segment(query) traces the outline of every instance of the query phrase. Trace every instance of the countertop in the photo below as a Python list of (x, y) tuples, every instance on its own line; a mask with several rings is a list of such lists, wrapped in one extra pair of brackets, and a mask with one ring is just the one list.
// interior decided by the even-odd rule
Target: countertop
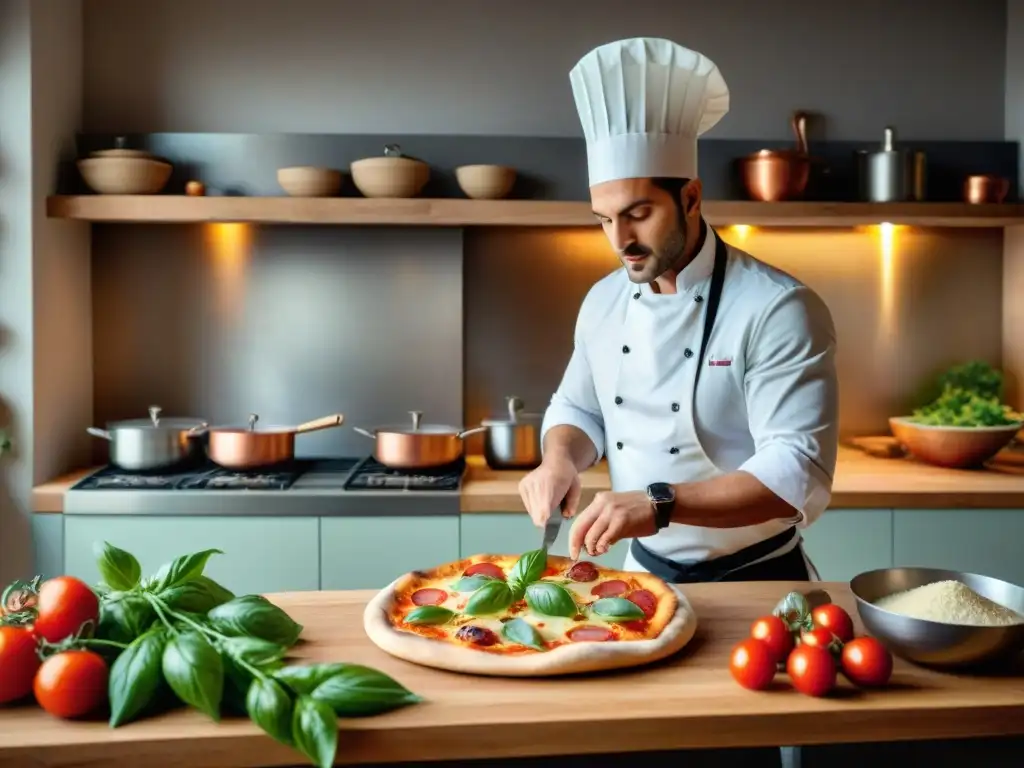
[[(844, 446), (840, 448), (831, 507), (848, 509), (853, 508), (1015, 508), (1024, 509), (1024, 464), (997, 461), (980, 470), (948, 470), (905, 458), (876, 458), (857, 449)], [(469, 456), (458, 505), (462, 513), (525, 511), (518, 492), (518, 484), (526, 472), (490, 470), (481, 456)], [(73, 484), (95, 468), (75, 471), (33, 488), (33, 511), (39, 513), (61, 513), (64, 508), (64, 495)], [(607, 465), (602, 463), (582, 473), (583, 505), (587, 504), (596, 493), (610, 488)]]
[[(871, 692), (858, 691), (845, 682), (829, 698), (815, 699), (791, 690), (782, 675), (775, 689), (757, 693), (740, 688), (728, 674), (728, 651), (748, 633), (751, 620), (770, 611), (783, 594), (807, 585), (780, 583), (722, 583), (683, 586), (700, 620), (696, 636), (679, 655), (658, 664), (617, 673), (544, 680), (473, 678), (417, 666), (391, 657), (375, 647), (363, 633), (361, 614), (373, 591), (287, 593), (267, 596), (306, 627), (297, 656), (309, 662), (344, 661), (369, 665), (382, 670), (425, 698), (425, 702), (380, 716), (342, 721), (338, 763), (489, 758), (692, 748), (794, 745), (1024, 734), (1024, 694), (1019, 677), (968, 677), (929, 671), (897, 660), (889, 689)], [(162, 768), (199, 768), (302, 765), (290, 749), (275, 743), (245, 719), (228, 719), (217, 725), (197, 713), (180, 710), (111, 730), (104, 722), (66, 722), (29, 706), (0, 710), (0, 765), (35, 765), (62, 768), (123, 764)], [(821, 583), (833, 600), (853, 612), (853, 599), (844, 583)]]

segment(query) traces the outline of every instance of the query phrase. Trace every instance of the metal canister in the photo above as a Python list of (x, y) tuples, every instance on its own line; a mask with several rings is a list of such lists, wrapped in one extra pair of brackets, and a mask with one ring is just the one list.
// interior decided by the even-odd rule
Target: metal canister
[(876, 151), (858, 151), (858, 164), (859, 194), (861, 200), (871, 202), (921, 201), (925, 199), (926, 177), (926, 158), (924, 152), (899, 149), (895, 147), (895, 130), (891, 127), (885, 127), (882, 148)]

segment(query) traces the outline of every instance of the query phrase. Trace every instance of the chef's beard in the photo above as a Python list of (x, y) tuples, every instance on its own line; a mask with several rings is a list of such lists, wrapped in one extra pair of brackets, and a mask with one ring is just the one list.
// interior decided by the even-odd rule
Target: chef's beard
[[(634, 243), (624, 249), (620, 255), (628, 277), (631, 282), (638, 284), (650, 283), (667, 271), (678, 266), (684, 258), (687, 230), (686, 221), (680, 217), (677, 227), (668, 233), (657, 247), (651, 247), (641, 243)], [(626, 260), (625, 256), (648, 256), (643, 261), (635, 263)]]

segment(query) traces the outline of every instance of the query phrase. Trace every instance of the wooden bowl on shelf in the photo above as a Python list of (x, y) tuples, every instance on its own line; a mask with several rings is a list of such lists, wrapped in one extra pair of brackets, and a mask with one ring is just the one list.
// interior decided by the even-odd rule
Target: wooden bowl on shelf
[(1010, 444), (1024, 425), (1020, 423), (988, 427), (970, 427), (936, 426), (916, 423), (907, 417), (892, 417), (888, 420), (894, 437), (912, 454), (923, 462), (947, 468), (967, 469), (980, 467)]
[(398, 145), (387, 145), (383, 156), (365, 158), (352, 162), (350, 168), (353, 182), (359, 191), (367, 198), (409, 198), (417, 196), (430, 179), (430, 167), (424, 162), (413, 158), (402, 156)]
[(497, 165), (478, 164), (461, 166), (455, 169), (456, 178), (461, 189), (470, 199), (501, 199), (508, 195), (516, 181), (516, 171), (508, 167)]
[(172, 168), (171, 164), (147, 156), (131, 156), (101, 155), (78, 160), (77, 167), (83, 179), (90, 189), (100, 194), (128, 195), (141, 194), (156, 194), (163, 190), (170, 178)]
[(337, 195), (341, 188), (343, 176), (341, 172), (334, 169), (309, 166), (278, 168), (277, 175), (278, 184), (290, 195), (296, 197), (325, 197)]

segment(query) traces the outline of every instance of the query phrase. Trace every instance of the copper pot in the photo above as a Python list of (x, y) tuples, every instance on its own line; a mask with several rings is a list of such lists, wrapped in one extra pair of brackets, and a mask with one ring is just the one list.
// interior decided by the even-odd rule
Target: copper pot
[(989, 203), (994, 204), (1003, 203), (1009, 191), (1009, 183), (1008, 179), (996, 175), (980, 174), (968, 176), (965, 180), (963, 189), (964, 201), (970, 204), (982, 204)]
[(468, 435), (485, 431), (489, 428), (483, 426), (466, 430), (447, 425), (422, 423), (422, 412), (410, 410), (411, 424), (383, 426), (370, 430), (354, 426), (353, 430), (376, 441), (374, 457), (378, 462), (390, 468), (402, 470), (415, 470), (447, 466), (462, 458), (465, 448), (463, 438)]
[(247, 427), (213, 427), (197, 430), (206, 431), (209, 437), (207, 451), (209, 458), (218, 465), (232, 469), (249, 469), (272, 466), (294, 460), (295, 435), (338, 426), (344, 423), (344, 415), (336, 414), (301, 424), (296, 427), (272, 426), (257, 427), (258, 415), (250, 414)]
[(755, 200), (767, 202), (783, 201), (801, 197), (805, 190), (809, 179), (811, 162), (806, 137), (806, 113), (796, 112), (792, 118), (792, 125), (797, 144), (795, 150), (761, 150), (741, 159), (739, 163), (743, 184), (748, 195)]

